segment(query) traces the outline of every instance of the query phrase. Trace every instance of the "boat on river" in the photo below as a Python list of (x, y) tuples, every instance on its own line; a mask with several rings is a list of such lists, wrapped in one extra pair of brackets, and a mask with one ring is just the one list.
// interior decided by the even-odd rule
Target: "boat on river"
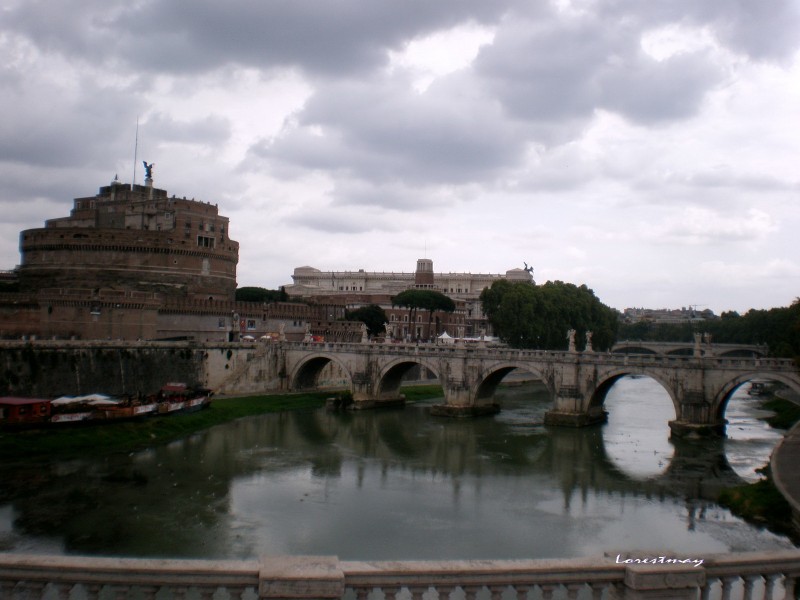
[(212, 391), (202, 388), (193, 388), (184, 383), (173, 383), (165, 384), (157, 393), (146, 396), (139, 395), (120, 398), (114, 398), (100, 394), (93, 394), (82, 396), (65, 396), (51, 400), (47, 399), (18, 397), (0, 397), (0, 429), (17, 429), (21, 428), (85, 424), (97, 424), (198, 411), (210, 405)]

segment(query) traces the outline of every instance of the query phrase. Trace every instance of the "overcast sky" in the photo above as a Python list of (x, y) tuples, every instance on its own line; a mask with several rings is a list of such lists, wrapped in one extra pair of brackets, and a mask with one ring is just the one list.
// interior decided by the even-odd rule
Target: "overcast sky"
[(538, 283), (554, 279), (590, 286), (603, 302), (616, 308), (701, 306), (717, 311), (788, 306), (800, 293), (800, 0), (364, 0), (128, 0), (0, 0), (0, 201), (3, 205), (0, 269), (19, 264), (18, 232), (68, 214), (74, 197), (93, 195), (116, 176), (128, 183), (134, 178), (134, 143), (139, 119), (137, 183), (143, 183), (142, 159), (152, 162), (155, 185), (173, 194), (216, 203), (231, 221), (230, 236), (241, 243), (238, 284), (273, 288), (290, 282), (294, 267), (309, 265), (324, 270), (413, 271), (417, 257), (431, 258), (436, 271), (500, 273), (529, 263)]

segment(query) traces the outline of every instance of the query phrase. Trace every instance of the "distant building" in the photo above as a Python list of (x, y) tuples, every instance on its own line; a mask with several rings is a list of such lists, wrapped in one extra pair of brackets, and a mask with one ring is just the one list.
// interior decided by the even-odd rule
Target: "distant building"
[[(533, 283), (531, 271), (521, 268), (511, 269), (502, 274), (434, 273), (432, 259), (417, 259), (416, 271), (412, 272), (367, 272), (362, 269), (355, 271), (323, 271), (309, 266), (297, 267), (292, 276), (293, 283), (283, 287), (290, 297), (332, 302), (339, 297), (350, 310), (369, 304), (376, 304), (384, 308), (396, 338), (429, 339), (446, 331), (453, 337), (476, 337), (482, 334), (491, 335), (491, 327), (483, 312), (480, 297), (482, 291), (500, 279)], [(391, 306), (391, 297), (411, 288), (436, 290), (448, 296), (457, 304), (456, 312), (451, 315), (437, 313), (438, 322), (434, 320), (429, 329), (427, 315), (417, 314), (416, 323), (410, 323), (408, 310)]]
[(700, 322), (718, 318), (711, 309), (697, 310), (696, 306), (691, 307), (683, 307), (679, 309), (666, 309), (626, 308), (622, 313), (622, 320), (627, 323), (636, 323), (642, 321), (661, 324), (676, 324), (692, 322)]

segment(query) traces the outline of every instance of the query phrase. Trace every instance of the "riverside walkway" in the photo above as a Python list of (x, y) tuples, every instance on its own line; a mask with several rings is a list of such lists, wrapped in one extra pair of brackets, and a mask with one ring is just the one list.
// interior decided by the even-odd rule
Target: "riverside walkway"
[(775, 485), (791, 506), (792, 510), (792, 519), (795, 530), (800, 532), (800, 422), (793, 426), (776, 447), (773, 451), (770, 463), (770, 467)]

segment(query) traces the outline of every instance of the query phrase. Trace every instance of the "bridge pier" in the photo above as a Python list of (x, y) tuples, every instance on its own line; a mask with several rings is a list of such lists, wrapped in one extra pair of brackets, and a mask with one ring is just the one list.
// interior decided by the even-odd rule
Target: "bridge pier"
[(671, 437), (693, 439), (705, 437), (726, 437), (726, 420), (717, 421), (715, 415), (711, 403), (707, 401), (705, 394), (698, 389), (692, 390), (684, 390), (679, 400), (676, 420), (669, 422)]
[(405, 396), (398, 391), (398, 388), (382, 389), (375, 389), (375, 384), (372, 378), (366, 373), (356, 373), (352, 379), (352, 387), (353, 403), (348, 407), (352, 410), (363, 410), (377, 408), (404, 406), (405, 402)]
[(442, 385), (446, 403), (430, 407), (430, 414), (434, 416), (457, 417), (471, 417), (491, 415), (497, 414), (500, 410), (499, 404), (495, 403), (492, 396), (485, 398), (479, 398), (478, 394), (474, 392), (472, 387), (463, 382), (451, 382), (446, 385)]
[(548, 426), (558, 426), (578, 428), (590, 426), (607, 422), (608, 413), (600, 407), (591, 407), (588, 411), (582, 412), (571, 412), (556, 410), (546, 411), (544, 419), (544, 424)]
[(693, 423), (676, 419), (668, 422), (671, 432), (671, 437), (686, 439), (693, 439), (711, 437), (725, 437), (726, 433), (726, 423)]

